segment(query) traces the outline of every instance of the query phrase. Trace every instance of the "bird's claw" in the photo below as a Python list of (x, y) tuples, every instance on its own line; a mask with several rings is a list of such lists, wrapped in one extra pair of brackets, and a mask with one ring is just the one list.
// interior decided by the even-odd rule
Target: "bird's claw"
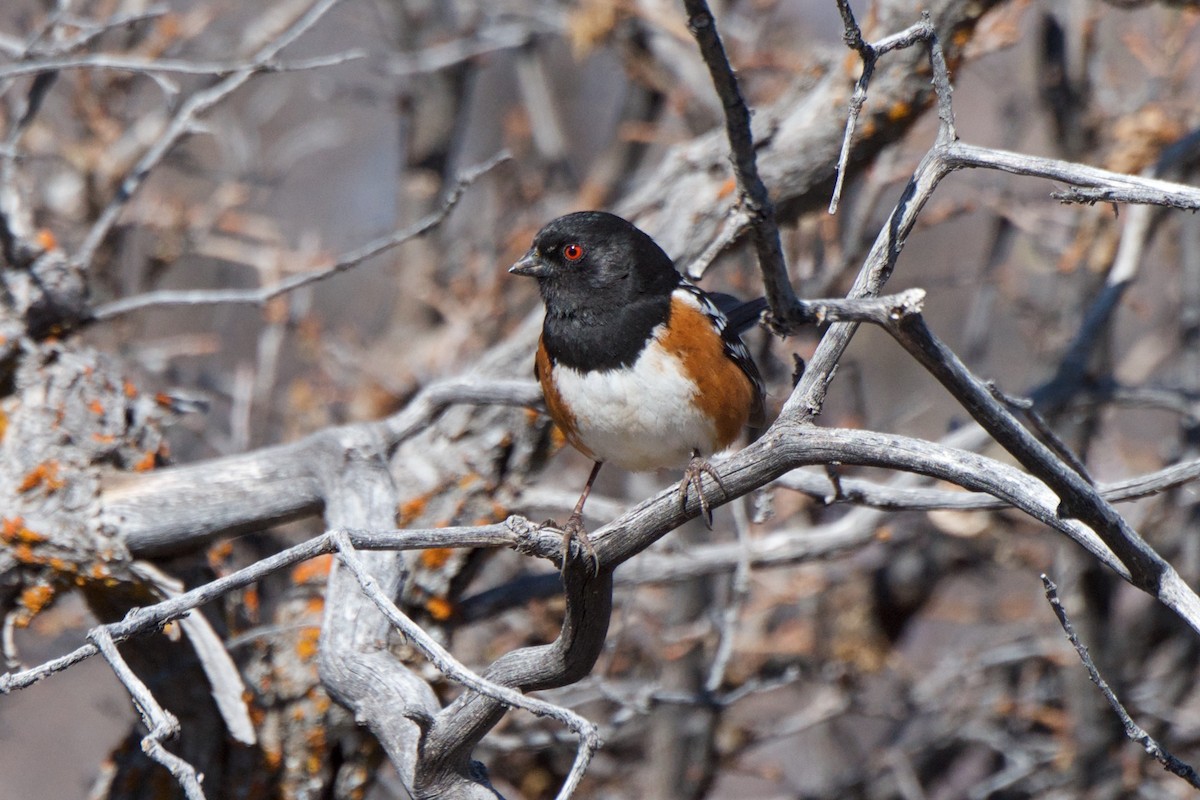
[(694, 487), (701, 509), (701, 518), (711, 531), (713, 521), (712, 506), (704, 491), (703, 484), (704, 475), (710, 476), (717, 485), (723, 496), (727, 496), (727, 492), (721, 479), (715, 469), (709, 462), (698, 455), (694, 454), (685, 469), (683, 478), (679, 486), (680, 509), (686, 509), (689, 492)]
[(572, 540), (578, 543), (580, 550), (592, 561), (593, 575), (598, 575), (600, 571), (600, 560), (583, 523), (582, 516), (573, 513), (563, 526), (553, 525), (562, 532), (562, 574), (565, 582), (567, 568), (572, 556), (571, 544)]

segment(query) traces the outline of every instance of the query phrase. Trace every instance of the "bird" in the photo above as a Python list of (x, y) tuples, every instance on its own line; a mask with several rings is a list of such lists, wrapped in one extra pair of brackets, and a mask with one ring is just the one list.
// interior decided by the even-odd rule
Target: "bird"
[(564, 575), (573, 538), (599, 571), (599, 561), (583, 523), (583, 509), (601, 467), (608, 463), (633, 472), (684, 467), (684, 476), (679, 486), (680, 507), (686, 507), (689, 490), (695, 488), (706, 524), (712, 525), (712, 509), (703, 489), (703, 475), (709, 475), (724, 494), (726, 489), (706, 457), (729, 448), (746, 426), (762, 424), (765, 391), (762, 378), (740, 334), (756, 322), (767, 305), (764, 298), (744, 302), (730, 295), (707, 292), (683, 278), (671, 259), (650, 236), (622, 217), (602, 211), (580, 211), (556, 218), (540, 229), (528, 251), (508, 269), (511, 274), (536, 278), (545, 311), (533, 372), (541, 388), (548, 414), (570, 444), (595, 463), (563, 531)]

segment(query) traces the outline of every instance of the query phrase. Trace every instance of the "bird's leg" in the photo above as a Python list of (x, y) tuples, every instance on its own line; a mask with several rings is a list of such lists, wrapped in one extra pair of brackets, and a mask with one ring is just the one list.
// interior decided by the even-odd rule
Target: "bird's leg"
[(680, 508), (685, 510), (690, 489), (694, 486), (701, 508), (701, 517), (707, 527), (711, 530), (712, 526), (712, 507), (703, 489), (703, 477), (708, 474), (721, 490), (722, 495), (727, 495), (724, 484), (712, 465), (707, 460), (702, 458), (697, 450), (693, 450), (693, 454), (684, 472), (684, 476), (679, 487)]
[(600, 570), (600, 561), (584, 526), (582, 513), (584, 506), (603, 462), (597, 461), (593, 466), (582, 493), (566, 523), (562, 528), (563, 534), (562, 548), (563, 560), (563, 575), (565, 580), (566, 567), (570, 557), (570, 544), (572, 539), (578, 542), (581, 548), (593, 561), (594, 574), (598, 574)]

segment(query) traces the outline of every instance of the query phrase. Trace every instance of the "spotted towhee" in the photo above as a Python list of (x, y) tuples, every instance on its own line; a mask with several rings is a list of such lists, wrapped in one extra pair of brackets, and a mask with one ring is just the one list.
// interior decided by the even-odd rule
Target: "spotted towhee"
[(564, 548), (573, 536), (595, 560), (595, 554), (582, 523), (582, 510), (601, 466), (609, 462), (634, 472), (687, 465), (680, 489), (680, 504), (686, 504), (689, 487), (695, 487), (705, 519), (711, 524), (711, 507), (701, 488), (704, 473), (721, 482), (705, 457), (729, 447), (747, 424), (760, 424), (763, 414), (762, 378), (738, 334), (755, 323), (767, 303), (761, 299), (744, 303), (729, 295), (708, 293), (684, 279), (664, 251), (647, 234), (619, 216), (595, 211), (569, 214), (552, 221), (539, 231), (530, 250), (508, 270), (512, 273), (537, 278), (546, 314), (534, 366), (550, 416), (573, 446), (596, 462), (564, 531)]

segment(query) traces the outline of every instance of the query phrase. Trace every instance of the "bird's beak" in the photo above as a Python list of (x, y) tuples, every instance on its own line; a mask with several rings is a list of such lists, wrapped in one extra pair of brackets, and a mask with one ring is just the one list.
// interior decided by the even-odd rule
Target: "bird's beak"
[(538, 278), (544, 277), (549, 274), (549, 266), (542, 259), (535, 249), (530, 249), (526, 254), (509, 268), (509, 273), (516, 275)]

